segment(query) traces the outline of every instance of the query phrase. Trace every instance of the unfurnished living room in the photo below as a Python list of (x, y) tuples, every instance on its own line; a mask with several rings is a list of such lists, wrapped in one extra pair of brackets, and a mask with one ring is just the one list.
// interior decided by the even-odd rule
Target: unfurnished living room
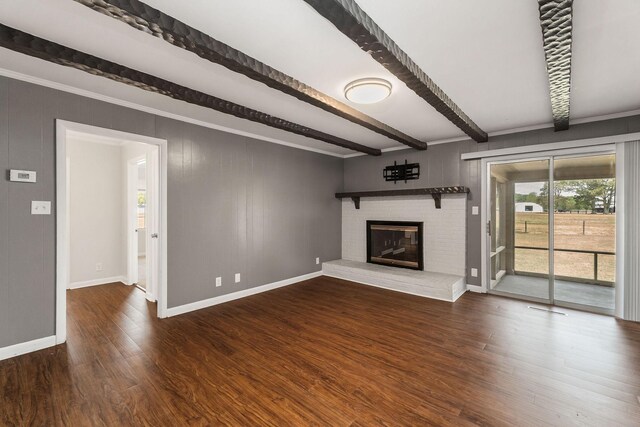
[(0, 426), (424, 426), (640, 426), (640, 1), (634, 0), (0, 0), (0, 293)]

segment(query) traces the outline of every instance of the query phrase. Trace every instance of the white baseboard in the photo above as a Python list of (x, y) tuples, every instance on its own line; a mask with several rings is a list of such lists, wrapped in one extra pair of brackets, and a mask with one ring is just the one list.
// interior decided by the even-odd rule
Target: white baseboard
[(322, 276), (322, 272), (320, 271), (315, 272), (276, 282), (256, 287), (195, 302), (175, 307), (167, 308), (166, 315), (170, 317), (209, 307), (242, 298), (279, 288), (299, 282), (317, 277)]
[(482, 286), (477, 285), (473, 285), (467, 284), (467, 290), (471, 292), (480, 293), (486, 293), (482, 287)]
[(10, 358), (35, 351), (54, 346), (56, 345), (56, 336), (50, 336), (22, 343), (16, 344), (11, 346), (0, 348), (0, 360), (2, 360)]
[(123, 276), (114, 276), (105, 278), (95, 279), (70, 283), (68, 290), (69, 289), (75, 289), (87, 287), (94, 286), (102, 285), (117, 282), (128, 283), (127, 277)]

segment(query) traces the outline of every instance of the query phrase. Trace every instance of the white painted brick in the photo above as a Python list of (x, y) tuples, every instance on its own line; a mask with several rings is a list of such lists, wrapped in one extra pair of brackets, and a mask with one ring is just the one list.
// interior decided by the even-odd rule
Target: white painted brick
[(393, 197), (361, 199), (359, 211), (355, 209), (353, 202), (349, 199), (342, 199), (342, 258), (348, 260), (366, 262), (366, 220), (411, 221), (424, 222), (424, 260), (425, 270), (456, 275), (465, 276), (466, 268), (466, 195), (445, 195), (442, 199), (442, 208), (436, 210), (434, 200), (428, 196)]

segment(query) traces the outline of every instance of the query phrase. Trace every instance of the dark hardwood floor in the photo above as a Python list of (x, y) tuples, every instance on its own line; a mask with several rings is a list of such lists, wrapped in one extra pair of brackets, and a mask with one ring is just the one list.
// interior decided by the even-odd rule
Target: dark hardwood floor
[(530, 304), (498, 297), (466, 293), (455, 305), (323, 277), (174, 318), (159, 320), (155, 318), (155, 305), (148, 303), (139, 289), (117, 284), (68, 291), (68, 344), (0, 362), (0, 425), (142, 425), (165, 426), (196, 425), (302, 425), (359, 426), (384, 425), (491, 425), (528, 426), (551, 425), (640, 425), (640, 324), (619, 321), (609, 317), (562, 309), (566, 316), (526, 308)]

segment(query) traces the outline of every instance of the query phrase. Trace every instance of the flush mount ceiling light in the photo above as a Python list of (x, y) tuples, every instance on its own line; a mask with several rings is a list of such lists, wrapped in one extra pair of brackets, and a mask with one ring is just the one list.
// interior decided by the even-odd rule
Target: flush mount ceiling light
[(383, 79), (375, 78), (362, 78), (354, 81), (346, 85), (344, 92), (345, 96), (349, 101), (360, 104), (371, 104), (379, 102), (387, 98), (391, 93), (392, 88), (391, 83)]

